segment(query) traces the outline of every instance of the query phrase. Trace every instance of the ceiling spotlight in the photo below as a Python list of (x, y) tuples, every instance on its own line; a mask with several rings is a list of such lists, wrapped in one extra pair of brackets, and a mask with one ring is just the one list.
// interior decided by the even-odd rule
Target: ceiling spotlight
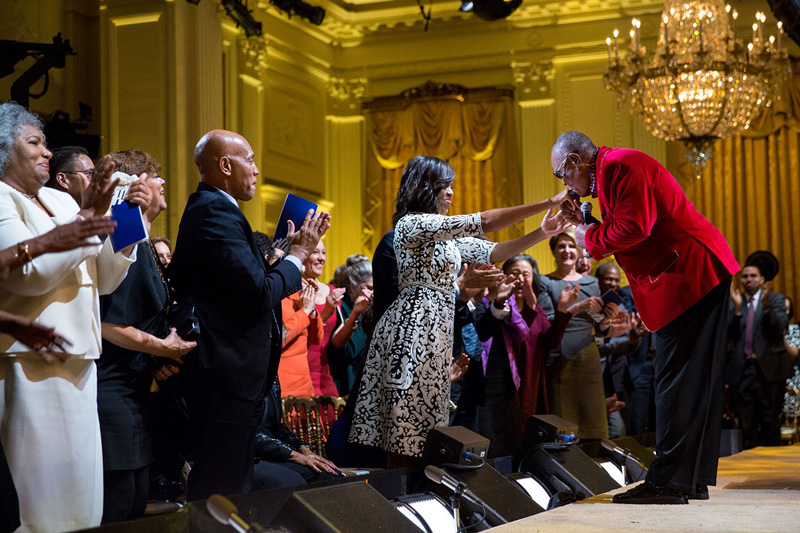
[(302, 0), (270, 0), (278, 9), (286, 13), (290, 17), (294, 14), (306, 20), (315, 25), (321, 25), (324, 19), (326, 12), (324, 8), (317, 6), (310, 5)]
[(243, 28), (247, 37), (262, 36), (262, 23), (255, 20), (251, 14), (253, 10), (249, 10), (242, 0), (220, 0), (229, 17), (236, 23), (237, 27)]
[(461, 9), (463, 11), (469, 11), (464, 7), (469, 3), (471, 6), (471, 10), (475, 15), (483, 20), (492, 21), (506, 18), (518, 8), (521, 4), (523, 0), (464, 0)]
[(468, 12), (472, 10), (474, 5), (472, 0), (464, 0), (461, 7), (458, 9), (463, 12)]

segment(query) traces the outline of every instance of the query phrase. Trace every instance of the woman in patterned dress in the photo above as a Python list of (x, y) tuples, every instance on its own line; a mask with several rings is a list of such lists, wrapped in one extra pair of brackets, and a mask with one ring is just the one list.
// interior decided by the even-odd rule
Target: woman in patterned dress
[[(454, 304), (454, 281), (462, 261), (487, 264), (504, 261), (550, 236), (559, 233), (567, 224), (560, 214), (552, 215), (552, 210), (564, 201), (566, 190), (553, 198), (538, 203), (495, 209), (468, 215), (446, 216), (452, 200), (454, 171), (445, 161), (434, 157), (418, 156), (410, 161), (403, 174), (396, 200), (394, 248), (397, 256), (400, 294), (378, 322), (369, 348), (350, 435), (350, 441), (384, 448), (388, 453), (387, 468), (408, 467), (419, 470), (422, 466), (420, 458), (430, 428), (446, 426), (448, 421), (449, 371), (453, 338)], [(474, 237), (510, 226), (549, 208), (540, 228), (522, 237), (500, 243), (481, 240)]]

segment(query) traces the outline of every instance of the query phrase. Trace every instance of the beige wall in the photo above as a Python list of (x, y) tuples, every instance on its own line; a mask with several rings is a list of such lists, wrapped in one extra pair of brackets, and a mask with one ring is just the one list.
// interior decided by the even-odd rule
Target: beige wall
[[(645, 132), (636, 118), (616, 106), (614, 96), (604, 88), (602, 78), (607, 66), (605, 39), (616, 26), (624, 36), (634, 15), (642, 19), (643, 43), (653, 45), (663, 4), (654, 0), (634, 2), (600, 1), (557, 3), (532, 0), (506, 21), (490, 23), (457, 12), (458, 2), (436, 2), (430, 29), (425, 33), (414, 8), (395, 8), (372, 12), (347, 12), (329, 0), (321, 0), (329, 15), (321, 27), (280, 14), (266, 2), (249, 1), (255, 17), (264, 23), (264, 36), (247, 40), (213, 0), (202, 0), (196, 7), (182, 0), (5, 0), (0, 38), (47, 42), (61, 29), (80, 54), (67, 59), (67, 69), (52, 71), (50, 92), (31, 107), (46, 113), (60, 108), (77, 115), (77, 100), (85, 101), (95, 108), (95, 122), (89, 132), (103, 135), (103, 151), (134, 147), (148, 151), (163, 163), (170, 207), (153, 232), (175, 238), (184, 203), (198, 182), (191, 156), (195, 142), (207, 129), (224, 127), (244, 133), (255, 149), (262, 179), (260, 195), (242, 207), (254, 228), (272, 233), (285, 195), (290, 191), (319, 202), (333, 213), (333, 226), (327, 238), (329, 263), (326, 278), (348, 255), (363, 251), (361, 215), (366, 145), (360, 98), (392, 95), (430, 80), (467, 86), (516, 85), (518, 101), (517, 124), (524, 192), (520, 202), (533, 201), (557, 193), (561, 184), (551, 176), (548, 150), (559, 133), (568, 129), (582, 129), (598, 143), (635, 147), (666, 163), (666, 145)], [(743, 32), (757, 9), (768, 10), (764, 1), (744, 0), (739, 5)], [(546, 273), (553, 266), (549, 251), (543, 243), (531, 251)], [(0, 99), (7, 97), (12, 78), (0, 79)], [(532, 230), (538, 223), (538, 217), (525, 223)]]

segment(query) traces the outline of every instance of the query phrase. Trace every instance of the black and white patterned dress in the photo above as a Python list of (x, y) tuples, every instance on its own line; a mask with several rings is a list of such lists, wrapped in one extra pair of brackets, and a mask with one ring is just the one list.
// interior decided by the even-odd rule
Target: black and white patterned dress
[(383, 448), (388, 451), (409, 456), (421, 456), (429, 429), (448, 425), (449, 371), (452, 355), (454, 308), (454, 281), (462, 261), (488, 264), (495, 243), (473, 238), (483, 233), (479, 213), (469, 215), (447, 216), (432, 214), (408, 214), (396, 224), (394, 245), (398, 264), (399, 295), (377, 324), (367, 356), (350, 435), (351, 441)]

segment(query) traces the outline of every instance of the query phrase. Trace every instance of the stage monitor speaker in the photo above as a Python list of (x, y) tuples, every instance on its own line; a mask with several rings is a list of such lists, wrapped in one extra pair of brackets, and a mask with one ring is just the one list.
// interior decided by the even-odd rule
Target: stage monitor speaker
[(419, 529), (378, 492), (365, 482), (358, 482), (324, 487), (294, 492), (276, 518), (270, 525), (280, 525), (294, 532), (317, 533), (419, 533)]
[(524, 449), (521, 470), (532, 474), (546, 483), (550, 483), (552, 490), (559, 491), (564, 484), (575, 493), (580, 492), (587, 497), (618, 489), (620, 485), (600, 466), (590, 457), (575, 445), (565, 445), (560, 448), (552, 448), (534, 447)]
[(597, 461), (610, 461), (618, 467), (625, 475), (624, 485), (644, 480), (648, 471), (648, 464), (652, 461), (653, 457), (642, 459), (629, 448), (634, 447), (640, 454), (653, 456), (654, 454), (643, 447), (634, 439), (627, 438), (621, 439), (583, 442), (577, 445), (586, 454)]
[(485, 458), (491, 441), (482, 436), (461, 426), (452, 426), (437, 428), (430, 430), (423, 450), (423, 459), (426, 465), (441, 465), (446, 463), (459, 464), (467, 464), (472, 463), (464, 456), (469, 452), (481, 458)]
[(568, 442), (574, 440), (578, 430), (578, 425), (555, 415), (536, 415), (528, 418), (525, 425), (525, 430), (523, 440), (523, 447), (528, 447), (547, 442)]
[(633, 437), (619, 437), (621, 438), (611, 439), (619, 448), (629, 451), (632, 455), (636, 457), (649, 469), (652, 462), (656, 459), (656, 455), (654, 451), (644, 445), (637, 439)]
[[(462, 506), (466, 506), (474, 513), (478, 515), (485, 513), (485, 519), (487, 524), (493, 527), (545, 511), (520, 487), (515, 484), (487, 463), (479, 468), (468, 470), (445, 466), (444, 470), (458, 480), (466, 484), (467, 488), (476, 496), (482, 505), (476, 505), (462, 498)], [(439, 494), (449, 499), (449, 493), (439, 490)]]

